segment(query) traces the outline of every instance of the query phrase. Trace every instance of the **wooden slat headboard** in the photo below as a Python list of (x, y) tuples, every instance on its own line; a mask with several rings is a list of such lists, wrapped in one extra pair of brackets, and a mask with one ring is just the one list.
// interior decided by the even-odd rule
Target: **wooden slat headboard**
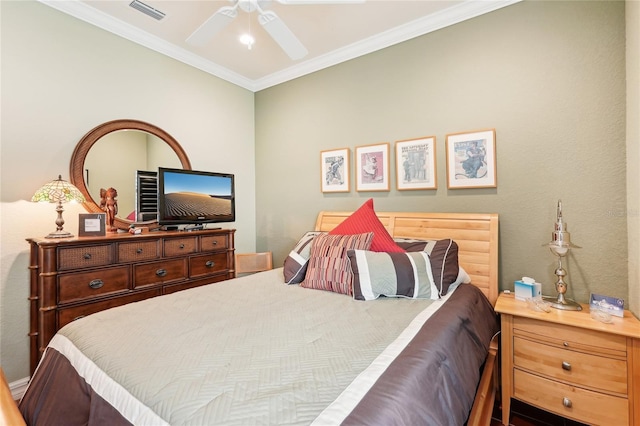
[[(459, 263), (471, 277), (472, 284), (481, 289), (494, 306), (498, 295), (498, 214), (466, 213), (379, 212), (375, 212), (392, 237), (397, 238), (436, 239), (452, 238), (459, 246)], [(353, 212), (335, 212), (321, 211), (318, 216), (315, 227), (316, 231), (330, 231), (348, 217)]]

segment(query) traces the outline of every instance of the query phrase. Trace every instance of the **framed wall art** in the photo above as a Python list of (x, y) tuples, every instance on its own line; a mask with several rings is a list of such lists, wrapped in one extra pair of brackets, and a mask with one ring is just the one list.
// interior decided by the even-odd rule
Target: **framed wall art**
[(342, 148), (340, 149), (321, 151), (321, 191), (326, 193), (335, 192), (350, 192), (349, 169), (349, 148)]
[(497, 186), (497, 175), (495, 141), (495, 129), (488, 129), (479, 131), (448, 134), (446, 138), (447, 184), (449, 189), (470, 188), (488, 188)]
[(81, 237), (86, 236), (106, 236), (106, 230), (105, 226), (106, 220), (106, 213), (92, 213), (90, 214), (79, 214), (79, 231), (78, 235)]
[(398, 141), (395, 144), (396, 172), (396, 181), (398, 190), (406, 190), (437, 189), (436, 175), (435, 136), (430, 136), (421, 138)]
[(376, 145), (360, 146), (355, 148), (356, 158), (356, 191), (390, 191), (389, 178), (389, 170), (390, 166), (389, 157), (389, 143), (381, 143)]

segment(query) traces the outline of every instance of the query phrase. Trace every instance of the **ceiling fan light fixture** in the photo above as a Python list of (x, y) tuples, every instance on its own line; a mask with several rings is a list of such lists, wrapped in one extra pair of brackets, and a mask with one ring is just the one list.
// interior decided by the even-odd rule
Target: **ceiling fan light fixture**
[[(229, 24), (238, 14), (238, 9), (247, 13), (258, 12), (258, 22), (271, 37), (292, 60), (300, 60), (308, 54), (308, 50), (274, 11), (262, 9), (273, 0), (229, 0), (234, 5), (222, 7), (210, 17), (187, 38), (187, 42), (194, 45), (204, 45)], [(285, 4), (331, 4), (354, 3), (362, 3), (366, 0), (274, 0), (280, 3)], [(241, 42), (251, 49), (255, 41), (244, 36)]]
[(239, 39), (242, 44), (247, 46), (249, 50), (251, 50), (254, 43), (255, 43), (255, 39), (254, 38), (251, 34), (246, 33), (241, 35)]

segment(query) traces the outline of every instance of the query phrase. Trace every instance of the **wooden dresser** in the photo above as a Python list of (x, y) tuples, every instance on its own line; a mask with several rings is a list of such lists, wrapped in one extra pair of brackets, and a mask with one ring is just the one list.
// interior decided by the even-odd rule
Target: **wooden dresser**
[(526, 302), (517, 300), (512, 295), (500, 294), (494, 309), (501, 315), (501, 329), (502, 423), (508, 425), (510, 415), (510, 399), (514, 398), (559, 415), (588, 424), (599, 425), (640, 425), (640, 322), (629, 312), (625, 310), (623, 318), (613, 317), (613, 323), (603, 323), (591, 318), (589, 305), (582, 305), (583, 311), (566, 311), (553, 309), (549, 312), (539, 312), (529, 309)]
[(234, 257), (234, 229), (221, 229), (188, 232), (178, 231), (160, 231), (136, 235), (125, 233), (109, 234), (105, 237), (81, 237), (66, 239), (29, 238), (30, 248), (30, 367), (32, 374), (49, 341), (59, 329), (71, 321), (93, 313), (132, 302), (232, 278), (235, 276)]

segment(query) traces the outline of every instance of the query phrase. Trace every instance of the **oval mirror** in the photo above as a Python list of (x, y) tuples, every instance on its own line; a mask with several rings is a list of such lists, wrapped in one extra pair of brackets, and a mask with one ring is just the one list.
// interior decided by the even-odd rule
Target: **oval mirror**
[(135, 223), (153, 227), (158, 226), (155, 214), (145, 217), (136, 209), (139, 205), (138, 197), (142, 195), (142, 191), (138, 192), (139, 179), (147, 180), (157, 172), (158, 167), (180, 168), (190, 170), (191, 166), (188, 157), (178, 142), (168, 133), (154, 125), (138, 120), (123, 119), (106, 122), (89, 131), (78, 143), (71, 157), (70, 170), (70, 181), (84, 194), (86, 201), (83, 206), (92, 213), (104, 212), (100, 207), (100, 191), (111, 187), (117, 189), (118, 213), (113, 224), (118, 228), (126, 230)]

